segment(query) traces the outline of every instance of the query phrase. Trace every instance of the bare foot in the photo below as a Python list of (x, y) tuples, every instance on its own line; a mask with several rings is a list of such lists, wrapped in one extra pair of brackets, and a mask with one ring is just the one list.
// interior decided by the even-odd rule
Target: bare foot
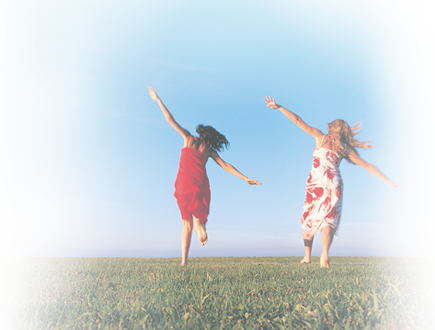
[(311, 262), (310, 258), (306, 257), (305, 257), (299, 262), (302, 264), (310, 264)]
[(321, 256), (320, 261), (320, 267), (323, 268), (328, 268), (330, 267), (329, 262), (329, 258), (330, 257), (326, 256), (327, 257)]
[(194, 228), (197, 234), (202, 245), (204, 245), (207, 243), (208, 239), (205, 226), (199, 219), (195, 218), (194, 219)]

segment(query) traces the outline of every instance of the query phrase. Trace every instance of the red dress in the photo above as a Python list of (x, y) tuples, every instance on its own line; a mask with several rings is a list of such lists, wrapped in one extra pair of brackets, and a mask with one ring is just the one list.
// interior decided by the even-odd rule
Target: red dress
[(182, 147), (178, 172), (175, 183), (175, 191), (174, 195), (177, 200), (182, 219), (187, 220), (192, 215), (201, 220), (202, 224), (206, 224), (209, 211), (211, 195), (208, 177), (205, 166), (209, 156), (198, 150), (187, 147)]

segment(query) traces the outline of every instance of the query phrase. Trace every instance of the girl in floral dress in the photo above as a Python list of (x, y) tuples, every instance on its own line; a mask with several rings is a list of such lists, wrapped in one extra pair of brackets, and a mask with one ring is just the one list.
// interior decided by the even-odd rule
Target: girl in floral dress
[(278, 109), (287, 117), (316, 140), (316, 147), (313, 153), (313, 165), (306, 184), (306, 196), (303, 213), (301, 219), (305, 250), (305, 255), (301, 263), (310, 263), (313, 240), (314, 235), (321, 231), (323, 248), (321, 253), (320, 266), (329, 268), (329, 249), (339, 225), (341, 214), (343, 191), (343, 183), (339, 168), (340, 163), (343, 158), (352, 163), (361, 166), (393, 187), (400, 187), (392, 182), (373, 165), (360, 158), (355, 148), (361, 148), (365, 149), (373, 147), (370, 143), (359, 141), (353, 137), (360, 132), (360, 125), (350, 126), (343, 120), (337, 119), (328, 124), (328, 134), (324, 135), (321, 131), (306, 124), (299, 116), (277, 104), (274, 98), (266, 97), (267, 106), (273, 109)]

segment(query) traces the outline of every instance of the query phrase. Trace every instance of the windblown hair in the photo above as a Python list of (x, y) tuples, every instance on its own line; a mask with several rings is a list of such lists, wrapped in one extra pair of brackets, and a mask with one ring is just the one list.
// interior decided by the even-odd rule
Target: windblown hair
[(351, 163), (353, 163), (349, 157), (349, 153), (352, 148), (356, 152), (357, 152), (355, 148), (361, 148), (363, 149), (374, 148), (374, 145), (370, 142), (360, 141), (354, 138), (362, 129), (362, 123), (358, 122), (351, 127), (350, 127), (345, 120), (337, 119), (328, 124), (328, 133), (331, 138), (332, 150), (342, 156)]
[(197, 126), (196, 131), (199, 135), (199, 137), (201, 144), (205, 144), (210, 146), (211, 149), (218, 152), (222, 151), (224, 147), (228, 150), (229, 145), (230, 145), (228, 141), (225, 136), (214, 129), (213, 127), (200, 124), (200, 125)]

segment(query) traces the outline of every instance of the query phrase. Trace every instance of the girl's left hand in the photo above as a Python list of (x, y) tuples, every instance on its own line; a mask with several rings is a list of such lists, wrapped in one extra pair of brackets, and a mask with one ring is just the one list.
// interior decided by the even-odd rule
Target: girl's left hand
[(406, 188), (402, 186), (397, 184), (391, 183), (390, 186), (394, 188), (404, 189)]
[(251, 185), (262, 185), (262, 183), (258, 181), (251, 179), (248, 178), (244, 180), (246, 181), (246, 182)]

